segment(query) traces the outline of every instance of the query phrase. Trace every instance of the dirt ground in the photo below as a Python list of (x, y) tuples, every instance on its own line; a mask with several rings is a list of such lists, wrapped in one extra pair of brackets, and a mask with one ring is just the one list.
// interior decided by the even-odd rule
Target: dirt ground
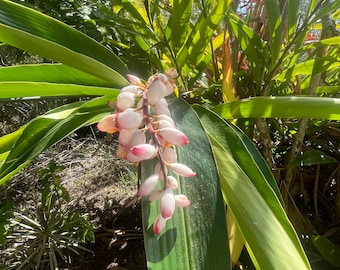
[(137, 175), (135, 167), (121, 160), (115, 159), (115, 138), (106, 139), (96, 132), (89, 132), (90, 135), (79, 135), (75, 134), (64, 140), (42, 154), (30, 165), (11, 180), (6, 186), (1, 189), (2, 196), (12, 197), (16, 203), (24, 207), (28, 194), (37, 193), (38, 170), (46, 167), (50, 160), (54, 159), (57, 165), (62, 165), (67, 168), (60, 173), (63, 185), (69, 190), (70, 196), (78, 211), (88, 214), (91, 222), (96, 226), (95, 243), (87, 244), (85, 247), (93, 252), (81, 252), (81, 256), (76, 256), (73, 260), (72, 265), (60, 265), (60, 269), (95, 269), (102, 270), (106, 269), (119, 270), (127, 269), (132, 270), (147, 269), (144, 250), (140, 204), (135, 197), (137, 185)]

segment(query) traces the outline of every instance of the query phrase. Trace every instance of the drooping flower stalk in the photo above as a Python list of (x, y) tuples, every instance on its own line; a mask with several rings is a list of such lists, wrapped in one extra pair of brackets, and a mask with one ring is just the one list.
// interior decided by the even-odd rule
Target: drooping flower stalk
[[(178, 183), (175, 177), (168, 175), (168, 169), (172, 170), (175, 174), (185, 177), (191, 177), (196, 175), (188, 166), (177, 162), (177, 157), (174, 147), (184, 145), (189, 143), (187, 136), (182, 132), (177, 129), (173, 120), (165, 97), (169, 95), (173, 92), (175, 85), (173, 79), (177, 77), (177, 72), (174, 70), (170, 70), (165, 73), (157, 73), (152, 75), (144, 85), (139, 78), (133, 75), (126, 75), (131, 84), (121, 89), (116, 101), (114, 113), (103, 118), (98, 124), (98, 130), (109, 133), (120, 132), (117, 156), (136, 164), (143, 160), (157, 158), (159, 162), (154, 169), (154, 173), (142, 182), (137, 193), (137, 197), (149, 196), (149, 201), (154, 201), (159, 200), (161, 210), (154, 223), (153, 228), (154, 234), (159, 235), (166, 225), (166, 221), (172, 217), (176, 207), (186, 207), (190, 205), (190, 201), (186, 196), (181, 194), (175, 195), (174, 191), (178, 188)], [(149, 133), (151, 139), (147, 144), (146, 139), (145, 132)], [(158, 182), (163, 182), (163, 188), (157, 190)]]

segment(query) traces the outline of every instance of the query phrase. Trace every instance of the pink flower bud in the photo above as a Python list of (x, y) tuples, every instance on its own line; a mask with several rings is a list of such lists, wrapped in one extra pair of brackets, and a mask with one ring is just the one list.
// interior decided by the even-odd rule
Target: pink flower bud
[(170, 111), (168, 107), (168, 104), (165, 98), (163, 98), (159, 100), (154, 105), (154, 113), (157, 115), (166, 115), (170, 117), (171, 115)]
[[(116, 156), (118, 157), (125, 158), (126, 154), (129, 152), (130, 148), (130, 146), (127, 146), (127, 147), (120, 144), (119, 144), (116, 152)], [(133, 162), (132, 160), (131, 162)]]
[(169, 83), (168, 82), (168, 78), (165, 74), (161, 73), (158, 73), (157, 76), (157, 78), (165, 84)]
[(162, 196), (160, 200), (161, 208), (161, 213), (162, 217), (166, 219), (171, 218), (174, 213), (175, 209), (175, 197), (173, 192), (172, 189), (168, 188), (167, 187), (164, 191)]
[(175, 148), (169, 147), (163, 149), (162, 154), (164, 161), (166, 161), (168, 163), (173, 163), (177, 162), (177, 155), (174, 149)]
[(164, 96), (167, 96), (173, 93), (174, 92), (174, 88), (169, 82), (166, 86), (166, 95)]
[(142, 84), (140, 79), (136, 76), (135, 75), (127, 74), (126, 76), (127, 78), (131, 84), (134, 84), (139, 85), (137, 84)]
[(167, 176), (166, 186), (171, 189), (173, 190), (178, 188), (178, 182), (176, 178), (172, 176)]
[(118, 124), (120, 129), (137, 129), (141, 124), (143, 119), (143, 115), (141, 113), (137, 112), (134, 110), (129, 108), (122, 112), (118, 114), (117, 119)]
[(170, 122), (166, 120), (159, 120), (157, 123), (158, 129), (167, 128), (165, 127), (175, 128), (175, 126)]
[(166, 86), (161, 80), (157, 79), (156, 78), (151, 84), (148, 89), (147, 95), (148, 101), (149, 104), (153, 105), (158, 101), (164, 97), (165, 97), (167, 89), (166, 90)]
[(128, 92), (121, 92), (117, 97), (117, 107), (122, 110), (133, 107), (135, 103), (135, 94)]
[[(160, 176), (159, 180), (160, 178), (160, 180), (164, 180), (163, 173), (161, 169), (160, 163), (157, 163), (157, 164), (154, 169), (154, 173), (158, 173)], [(167, 174), (167, 168), (165, 167), (164, 166), (165, 174)]]
[(149, 196), (149, 201), (155, 201), (160, 199), (163, 193), (163, 190), (157, 189), (156, 189), (152, 191)]
[(188, 144), (189, 143), (188, 139), (184, 133), (174, 128), (163, 128), (159, 130), (159, 133), (164, 139), (172, 144), (179, 146)]
[(118, 139), (120, 144), (124, 146), (130, 146), (131, 149), (130, 143), (132, 139), (132, 138), (137, 131), (136, 129), (126, 130), (124, 129), (120, 131)]
[(190, 201), (188, 199), (185, 195), (179, 194), (181, 195), (175, 195), (175, 205), (178, 207), (186, 207), (190, 205)]
[(175, 124), (173, 120), (170, 116), (163, 114), (159, 114), (161, 115), (157, 115), (156, 120), (160, 121), (163, 120), (167, 121), (171, 123), (174, 128), (175, 126)]
[(150, 176), (145, 180), (143, 181), (139, 188), (138, 193), (137, 191), (137, 196), (140, 197), (148, 195), (154, 190), (157, 185), (157, 184), (159, 180), (159, 176), (158, 174), (154, 174)]
[(126, 92), (134, 94), (137, 94), (139, 91), (140, 87), (136, 85), (128, 85), (130, 86), (123, 87), (120, 91), (120, 93)]
[(124, 159), (132, 163), (137, 163), (143, 160), (143, 158), (142, 157), (138, 157), (129, 152), (124, 156), (122, 156)]
[(177, 174), (184, 177), (191, 177), (196, 175), (196, 173), (192, 171), (189, 167), (183, 164), (179, 163), (170, 163), (169, 166), (169, 168), (175, 172)]
[(166, 224), (166, 219), (163, 218), (161, 214), (159, 214), (156, 218), (154, 223), (153, 226), (153, 232), (155, 235), (159, 235), (164, 228), (165, 228)]
[(174, 69), (168, 69), (170, 70), (166, 71), (166, 75), (170, 78), (173, 79), (178, 77), (178, 74), (176, 70)]
[(134, 156), (142, 158), (144, 160), (151, 159), (155, 156), (156, 152), (156, 148), (152, 145), (148, 144), (140, 144), (133, 146), (130, 150), (130, 154), (131, 152)]
[(98, 122), (97, 126), (98, 130), (103, 131), (101, 132), (113, 133), (117, 132), (119, 130), (116, 126), (116, 114), (111, 114), (107, 116), (106, 116)]

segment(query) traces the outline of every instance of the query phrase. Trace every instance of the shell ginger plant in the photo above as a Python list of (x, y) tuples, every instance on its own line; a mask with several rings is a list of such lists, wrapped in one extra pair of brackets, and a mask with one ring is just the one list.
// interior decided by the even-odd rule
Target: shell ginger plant
[[(130, 85), (122, 88), (118, 96), (115, 104), (111, 104), (115, 109), (115, 113), (105, 116), (98, 124), (98, 130), (110, 133), (119, 132), (119, 146), (117, 152), (117, 156), (133, 163), (137, 163), (143, 160), (148, 160), (157, 157), (158, 163), (154, 169), (154, 173), (144, 180), (138, 190), (137, 196), (140, 197), (149, 195), (149, 201), (159, 200), (161, 210), (156, 219), (153, 225), (153, 231), (156, 236), (164, 229), (167, 220), (173, 216), (176, 206), (181, 207), (189, 206), (190, 202), (186, 196), (181, 194), (175, 196), (174, 192), (178, 187), (178, 183), (176, 178), (168, 174), (167, 170), (169, 169), (180, 176), (189, 177), (195, 176), (195, 172), (185, 165), (177, 162), (177, 158), (174, 146), (180, 146), (188, 144), (188, 139), (186, 135), (177, 129), (169, 111), (168, 104), (165, 97), (174, 92), (174, 84), (173, 79), (177, 77), (177, 72), (174, 70), (170, 70), (165, 73), (157, 73), (150, 77), (144, 85), (140, 79), (132, 75), (127, 75)], [(157, 186), (161, 180), (163, 183), (163, 188), (158, 190)], [(147, 143), (146, 133), (149, 133), (151, 139)]]

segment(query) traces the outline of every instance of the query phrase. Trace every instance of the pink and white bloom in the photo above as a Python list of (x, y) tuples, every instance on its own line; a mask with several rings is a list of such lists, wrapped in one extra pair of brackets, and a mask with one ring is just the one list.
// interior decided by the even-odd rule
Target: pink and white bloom
[(103, 132), (111, 133), (115, 133), (115, 132), (119, 131), (119, 129), (116, 125), (117, 121), (116, 116), (116, 114), (111, 114), (107, 116), (106, 116), (98, 122), (97, 126), (98, 130), (99, 130)]
[(154, 113), (159, 116), (162, 115), (166, 115), (170, 117), (171, 115), (169, 108), (168, 109), (168, 104), (165, 98), (163, 98), (159, 100), (154, 104)]
[(160, 200), (161, 206), (161, 214), (164, 219), (168, 219), (171, 218), (174, 213), (175, 209), (175, 197), (173, 192), (172, 189), (168, 188), (167, 187), (164, 191), (162, 196)]
[(121, 92), (117, 97), (117, 107), (121, 110), (125, 110), (125, 109), (133, 107), (135, 103), (135, 94), (128, 92)]
[(137, 129), (141, 124), (143, 119), (143, 115), (140, 113), (130, 108), (129, 108), (118, 114), (117, 119), (118, 124), (120, 129)]
[(140, 85), (142, 84), (141, 80), (136, 76), (131, 74), (127, 74), (126, 76), (129, 81), (131, 84)]
[(129, 92), (127, 93), (137, 94), (139, 91), (140, 87), (137, 85), (128, 85), (130, 86), (123, 87), (120, 91), (120, 93), (122, 93)]
[(166, 224), (166, 219), (163, 218), (161, 214), (159, 214), (156, 218), (153, 225), (153, 232), (155, 235), (159, 235), (164, 228), (165, 228)]
[(177, 162), (177, 155), (173, 147), (167, 147), (162, 150), (163, 159), (168, 163), (173, 163)]
[(189, 167), (183, 164), (179, 163), (170, 163), (168, 166), (169, 168), (177, 174), (184, 177), (192, 177), (196, 175), (196, 173), (192, 171)]
[(151, 84), (148, 89), (147, 95), (148, 103), (152, 105), (153, 105), (166, 96), (167, 89), (165, 84), (160, 80), (159, 79), (155, 79)]
[(167, 176), (166, 186), (171, 189), (174, 190), (178, 188), (178, 182), (176, 178), (172, 176)]
[(187, 136), (182, 132), (178, 130), (175, 128), (166, 127), (158, 130), (159, 135), (167, 141), (171, 143), (172, 144), (179, 146), (185, 145), (189, 143)]
[(135, 156), (138, 157), (142, 158), (142, 160), (146, 160), (151, 159), (155, 156), (156, 152), (156, 148), (152, 145), (148, 144), (137, 144), (139, 145), (134, 145), (130, 150), (129, 152)]
[(175, 203), (176, 207), (186, 207), (190, 205), (190, 201), (188, 200), (187, 196), (186, 196), (182, 194), (178, 195), (175, 195)]
[(143, 181), (139, 188), (138, 193), (137, 191), (137, 196), (140, 197), (148, 195), (154, 190), (158, 183), (159, 179), (159, 174), (152, 174), (152, 175), (147, 178), (147, 179)]

